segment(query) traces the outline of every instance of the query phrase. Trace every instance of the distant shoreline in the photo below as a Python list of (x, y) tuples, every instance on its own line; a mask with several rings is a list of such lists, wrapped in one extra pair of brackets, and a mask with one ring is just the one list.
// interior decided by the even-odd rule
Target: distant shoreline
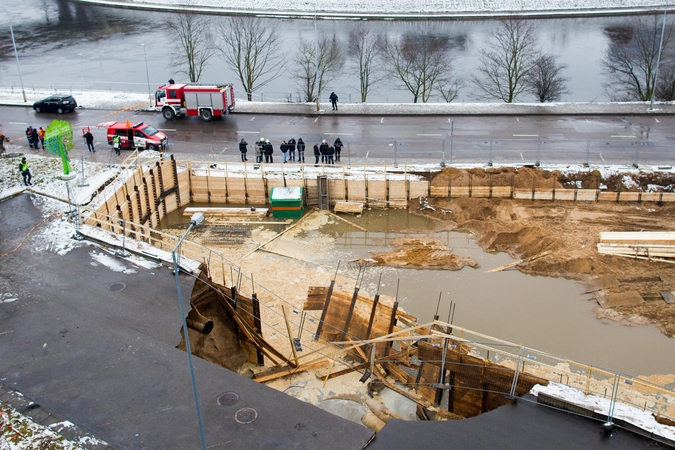
[[(416, 11), (404, 6), (418, 3), (410, 0), (391, 0), (392, 9), (385, 11), (374, 11), (340, 8), (339, 3), (329, 0), (316, 0), (312, 3), (296, 2), (297, 9), (288, 9), (274, 8), (276, 1), (214, 0), (194, 0), (190, 10), (198, 14), (261, 16), (282, 19), (297, 19), (362, 20), (488, 20), (508, 18), (514, 16), (531, 19), (643, 15), (662, 11), (667, 7), (669, 11), (675, 9), (675, 5), (667, 6), (654, 1), (626, 1), (627, 6), (617, 6), (602, 0), (597, 0), (594, 7), (575, 8), (570, 0), (568, 8), (563, 7), (569, 1), (549, 2), (541, 2), (546, 6), (554, 3), (562, 8), (554, 9), (529, 5), (530, 9), (517, 9), (519, 0), (502, 1), (503, 9), (497, 10), (487, 10), (478, 8), (486, 2), (467, 0), (460, 2), (447, 0), (447, 5), (454, 6), (454, 10), (444, 10), (433, 5), (425, 10)], [(99, 6), (152, 11), (177, 12), (187, 10), (182, 0), (70, 0), (74, 2)], [(446, 1), (436, 0), (437, 6), (446, 6)], [(361, 7), (362, 3), (348, 2), (352, 5)], [(467, 8), (461, 11), (456, 10), (458, 6)], [(317, 9), (309, 8), (310, 5), (316, 5)], [(397, 6), (403, 10), (396, 11)]]

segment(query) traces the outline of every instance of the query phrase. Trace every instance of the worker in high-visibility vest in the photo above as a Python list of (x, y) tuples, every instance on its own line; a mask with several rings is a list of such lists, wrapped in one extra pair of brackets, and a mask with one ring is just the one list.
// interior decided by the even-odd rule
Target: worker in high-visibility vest
[(119, 135), (115, 135), (112, 140), (113, 144), (113, 149), (117, 155), (120, 155), (120, 137)]
[(19, 169), (21, 174), (23, 178), (24, 184), (27, 186), (32, 185), (31, 181), (32, 177), (32, 176), (29, 169), (29, 165), (25, 157), (24, 156), (19, 164)]

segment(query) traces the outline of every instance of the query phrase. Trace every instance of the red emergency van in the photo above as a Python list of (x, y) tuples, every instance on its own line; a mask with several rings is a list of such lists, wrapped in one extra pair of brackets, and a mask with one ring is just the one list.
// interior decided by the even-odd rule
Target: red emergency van
[(168, 142), (168, 137), (162, 132), (150, 125), (140, 122), (132, 125), (128, 122), (117, 122), (112, 121), (100, 123), (96, 127), (103, 127), (107, 128), (107, 140), (109, 145), (113, 145), (113, 137), (116, 135), (120, 137), (120, 148), (125, 149), (140, 149), (161, 150), (166, 149)]

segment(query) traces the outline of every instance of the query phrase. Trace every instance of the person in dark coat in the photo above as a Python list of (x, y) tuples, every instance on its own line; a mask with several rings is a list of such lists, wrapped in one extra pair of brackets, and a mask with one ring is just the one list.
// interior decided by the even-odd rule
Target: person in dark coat
[(318, 144), (315, 144), (313, 148), (315, 159), (315, 165), (318, 165), (319, 161), (320, 154), (320, 150)]
[(257, 146), (256, 163), (262, 163), (263, 159), (263, 155), (265, 154), (265, 149), (266, 143), (264, 138), (262, 138), (258, 141)]
[(334, 155), (335, 151), (334, 147), (329, 145), (327, 150), (326, 151), (326, 163), (329, 164), (334, 164)]
[(288, 144), (289, 160), (294, 162), (295, 160), (296, 152), (295, 154), (296, 146), (296, 142), (294, 138), (291, 138), (288, 142)]
[(90, 130), (87, 130), (87, 131), (83, 136), (85, 139), (89, 152), (95, 152), (94, 143), (94, 137)]
[(32, 136), (32, 126), (28, 126), (25, 133), (28, 143), (29, 143), (29, 147), (33, 147)]
[(273, 147), (269, 140), (266, 140), (264, 153), (265, 155), (265, 162), (272, 163), (273, 163)]
[(243, 162), (247, 161), (247, 156), (246, 158), (247, 150), (247, 146), (248, 144), (244, 138), (242, 138), (239, 144), (239, 149), (241, 153), (241, 161)]
[(321, 157), (321, 161), (322, 163), (326, 163), (327, 162), (327, 158), (328, 150), (329, 147), (326, 141), (327, 140), (323, 140), (319, 148), (320, 153)]
[(331, 92), (329, 98), (331, 102), (333, 111), (334, 110), (338, 110), (338, 96), (334, 93), (336, 92)]
[(39, 137), (38, 130), (34, 128), (31, 128), (31, 141), (32, 139), (33, 146), (35, 149), (39, 149)]
[(305, 155), (304, 157), (305, 149), (305, 144), (302, 139), (303, 138), (299, 138), (297, 143), (298, 157), (298, 162), (304, 163), (305, 161)]
[(286, 142), (287, 141), (282, 141), (281, 146), (280, 144), (280, 149), (282, 153), (282, 159), (283, 163), (286, 163), (287, 161), (288, 145)]
[(335, 154), (335, 160), (336, 162), (340, 162), (340, 156), (343, 145), (339, 137), (335, 140), (334, 144)]

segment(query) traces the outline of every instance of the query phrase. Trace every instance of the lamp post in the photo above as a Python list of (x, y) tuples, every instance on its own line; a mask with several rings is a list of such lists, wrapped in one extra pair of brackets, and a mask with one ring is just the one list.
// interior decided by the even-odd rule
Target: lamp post
[(179, 264), (180, 258), (180, 254), (179, 249), (184, 239), (191, 230), (193, 226), (199, 225), (204, 219), (203, 213), (196, 213), (192, 215), (189, 227), (180, 239), (172, 252), (172, 258), (174, 266), (174, 273), (176, 280), (177, 291), (185, 341), (192, 386), (197, 417), (202, 448), (202, 450), (207, 450), (204, 429), (200, 407), (192, 357), (187, 324), (184, 308), (180, 280), (180, 268)]
[[(18, 72), (22, 89), (22, 93), (24, 102), (27, 102), (21, 71), (19, 62), (18, 53), (14, 36), (13, 29), (11, 22), (10, 23), (10, 31), (17, 64)], [(5, 11), (7, 11), (4, 7)]]
[(146, 72), (146, 76), (148, 89), (149, 99), (149, 100), (152, 105), (152, 96), (149, 78), (149, 72), (148, 67), (147, 54), (144, 42), (142, 45), (144, 53), (145, 64)]
[(652, 88), (651, 98), (650, 105), (650, 110), (653, 110), (654, 102), (654, 98), (656, 90), (656, 87), (658, 80), (659, 69), (664, 37), (666, 20), (667, 8), (667, 4), (664, 10), (664, 14), (659, 47), (656, 66), (654, 82)]
[(84, 68), (83, 57), (82, 53), (77, 54), (79, 55), (80, 60), (81, 70), (83, 80), (83, 84), (84, 82), (86, 85), (86, 80)]

